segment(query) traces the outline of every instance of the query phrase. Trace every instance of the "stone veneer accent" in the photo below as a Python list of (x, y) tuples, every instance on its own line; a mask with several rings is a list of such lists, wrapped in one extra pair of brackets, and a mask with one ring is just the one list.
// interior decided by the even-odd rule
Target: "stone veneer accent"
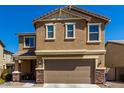
[(21, 80), (21, 73), (18, 71), (14, 71), (12, 74), (13, 83), (14, 82), (20, 82)]
[(44, 83), (44, 69), (40, 68), (36, 68), (36, 83)]
[(100, 68), (102, 69), (96, 69), (96, 77), (95, 75), (96, 80), (95, 78), (95, 83), (100, 84), (100, 83), (104, 83), (105, 81), (105, 69), (103, 68), (104, 69)]

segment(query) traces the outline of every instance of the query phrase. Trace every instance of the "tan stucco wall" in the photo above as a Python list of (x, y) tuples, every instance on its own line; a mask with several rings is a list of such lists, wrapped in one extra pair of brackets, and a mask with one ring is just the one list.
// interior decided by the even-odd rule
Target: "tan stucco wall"
[(99, 68), (104, 68), (105, 66), (105, 55), (98, 55), (99, 59), (98, 57), (98, 62), (96, 64), (98, 69)]
[[(104, 68), (105, 66), (105, 55), (101, 55), (103, 54), (99, 55), (67, 55), (69, 56), (64, 55), (58, 56), (59, 55), (54, 56), (56, 55), (52, 56), (37, 56), (37, 62), (41, 61), (42, 62), (40, 67), (43, 67), (43, 60), (50, 59), (83, 59), (81, 60), (86, 59), (95, 59), (96, 69), (100, 68)], [(38, 68), (38, 63), (37, 66)]]
[[(24, 36), (27, 36), (26, 35), (22, 36), (17, 37), (19, 38), (18, 41), (19, 52), (20, 51), (21, 51), (24, 52), (22, 51), (34, 50), (34, 48), (24, 48)], [(33, 36), (35, 35), (30, 35)], [(29, 35), (28, 34), (28, 36), (29, 36)]]
[(31, 67), (30, 69), (31, 64), (30, 60), (26, 60), (22, 62), (21, 65), (21, 71), (22, 75), (26, 73), (32, 73), (30, 71)]
[[(35, 24), (36, 30), (36, 49), (39, 50), (64, 50), (68, 49), (72, 50), (77, 49), (86, 49), (90, 50), (95, 49), (104, 49), (104, 30), (105, 28), (104, 21), (94, 17), (92, 17), (90, 22), (89, 23), (102, 23), (101, 34), (101, 42), (99, 43), (87, 43), (87, 38), (88, 34), (87, 29), (87, 24), (88, 22), (87, 21), (82, 19), (83, 20), (72, 20), (66, 21), (68, 20), (64, 21), (56, 21), (46, 22), (42, 22)], [(65, 37), (65, 23), (68, 22), (72, 22), (76, 23), (76, 28), (75, 32), (76, 36), (76, 39), (72, 40), (66, 40)], [(55, 34), (56, 38), (55, 40), (45, 40), (46, 31), (45, 28), (45, 24), (47, 23), (56, 23), (56, 36)], [(25, 50), (30, 50), (25, 48), (24, 47), (24, 40), (23, 36), (19, 36), (19, 49), (20, 51)]]
[(107, 67), (123, 67), (124, 65), (124, 51), (123, 53), (124, 49), (124, 46), (119, 44), (109, 43), (106, 45), (106, 63), (105, 63)]
[[(90, 50), (95, 49), (104, 49), (104, 25), (102, 25), (101, 34), (101, 43), (93, 43), (91, 44), (87, 43), (87, 22), (84, 20), (80, 20), (74, 21), (75, 20), (71, 21), (59, 21), (53, 22), (51, 23), (56, 23), (56, 39), (54, 40), (46, 40), (45, 35), (45, 23), (41, 23), (37, 24), (36, 35), (37, 36), (36, 39), (37, 40), (36, 45), (36, 50), (64, 50), (68, 49), (71, 50), (86, 49)], [(73, 40), (66, 40), (65, 37), (65, 25), (63, 25), (67, 22), (74, 22), (76, 23), (76, 27), (75, 32), (76, 38)], [(95, 22), (97, 22), (96, 20)], [(99, 21), (98, 22), (99, 24)]]

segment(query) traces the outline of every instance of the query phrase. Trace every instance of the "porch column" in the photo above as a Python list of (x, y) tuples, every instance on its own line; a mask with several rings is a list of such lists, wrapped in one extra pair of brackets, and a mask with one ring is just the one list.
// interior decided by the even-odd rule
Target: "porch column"
[(15, 67), (13, 72), (12, 73), (12, 77), (14, 82), (20, 82), (21, 78), (20, 65), (19, 60), (16, 60), (15, 63)]
[(37, 59), (36, 74), (36, 83), (44, 83), (44, 60), (40, 58)]
[(106, 83), (105, 82), (105, 72), (106, 68), (105, 67), (101, 67), (97, 66), (101, 63), (99, 63), (99, 59), (96, 59), (96, 64), (95, 77), (95, 83), (100, 84)]

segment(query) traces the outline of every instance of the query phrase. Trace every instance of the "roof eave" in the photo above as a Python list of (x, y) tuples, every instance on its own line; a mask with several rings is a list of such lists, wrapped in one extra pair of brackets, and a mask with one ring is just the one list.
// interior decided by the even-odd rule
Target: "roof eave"
[(36, 33), (18, 33), (15, 35), (20, 36), (31, 35), (36, 35)]

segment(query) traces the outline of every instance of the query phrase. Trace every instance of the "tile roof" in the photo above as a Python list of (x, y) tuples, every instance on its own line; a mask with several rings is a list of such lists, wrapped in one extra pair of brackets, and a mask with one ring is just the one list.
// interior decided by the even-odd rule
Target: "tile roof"
[(120, 44), (124, 45), (124, 40), (110, 40), (106, 43), (111, 43)]
[(35, 51), (31, 50), (27, 50), (29, 51), (20, 51), (17, 53), (13, 55), (15, 56), (36, 56)]

